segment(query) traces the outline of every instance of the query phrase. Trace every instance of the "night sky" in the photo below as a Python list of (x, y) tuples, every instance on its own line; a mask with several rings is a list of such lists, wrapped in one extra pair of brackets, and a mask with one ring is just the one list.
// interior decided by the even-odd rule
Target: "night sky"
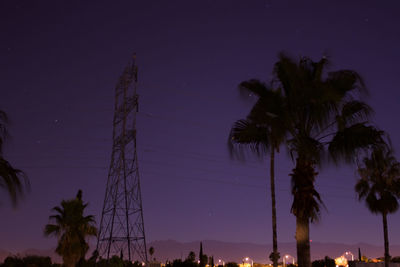
[[(137, 126), (138, 153), (146, 234), (147, 241), (170, 239), (189, 241), (211, 239), (236, 242), (272, 243), (271, 231), (268, 158), (261, 161), (251, 159), (245, 163), (231, 160), (227, 148), (227, 138), (233, 122), (246, 116), (254, 100), (244, 101), (236, 87), (241, 81), (253, 78), (269, 81), (278, 52), (285, 51), (294, 57), (309, 56), (317, 61), (325, 53), (332, 59), (330, 70), (354, 69), (363, 76), (370, 91), (367, 101), (375, 110), (374, 122), (390, 134), (395, 149), (400, 158), (400, 93), (399, 86), (400, 68), (400, 3), (396, 1), (353, 1), (325, 0), (305, 1), (269, 0), (95, 1), (23, 1), (1, 0), (0, 5), (0, 109), (7, 112), (11, 120), (9, 130), (12, 137), (7, 142), (4, 155), (14, 166), (27, 172), (32, 190), (14, 210), (3, 190), (0, 195), (0, 248), (16, 251), (28, 248), (48, 248), (56, 246), (56, 239), (43, 237), (43, 229), (53, 208), (62, 200), (74, 197), (79, 188), (83, 190), (83, 198), (90, 203), (87, 212), (95, 215), (99, 224), (111, 154), (114, 88), (119, 76), (135, 51), (139, 68), (139, 112)], [(369, 243), (383, 246), (382, 217), (370, 214), (364, 203), (359, 203), (353, 190), (356, 179), (354, 166), (328, 166), (319, 171), (316, 185), (327, 208), (318, 224), (311, 227), (311, 240), (320, 242)], [(290, 213), (291, 197), (289, 174), (294, 165), (283, 148), (277, 159), (276, 176), (278, 228), (278, 242), (294, 242), (295, 218)], [(391, 244), (400, 244), (400, 212), (388, 217)]]

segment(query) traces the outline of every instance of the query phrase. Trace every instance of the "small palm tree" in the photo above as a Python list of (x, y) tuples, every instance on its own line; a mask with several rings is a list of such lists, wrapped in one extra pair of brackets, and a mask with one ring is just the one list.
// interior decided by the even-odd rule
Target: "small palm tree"
[(400, 196), (400, 163), (395, 158), (390, 150), (386, 151), (380, 147), (371, 152), (370, 157), (364, 157), (362, 166), (359, 166), (358, 171), (360, 178), (356, 184), (355, 189), (358, 194), (359, 200), (363, 200), (364, 199), (369, 210), (373, 213), (380, 214), (382, 215), (384, 235), (385, 263), (385, 267), (389, 266), (390, 257), (389, 250), (388, 230), (387, 221), (387, 215), (397, 211), (399, 207), (398, 199)]
[(7, 116), (5, 112), (0, 110), (0, 186), (7, 191), (9, 195), (14, 206), (17, 204), (18, 200), (23, 194), (25, 189), (29, 189), (29, 184), (24, 173), (20, 170), (13, 167), (3, 156), (2, 150), (4, 142), (8, 134), (6, 125), (7, 127), (8, 120)]
[(275, 152), (279, 152), (279, 147), (285, 139), (286, 129), (283, 123), (285, 113), (283, 109), (283, 99), (280, 91), (274, 90), (265, 84), (257, 80), (250, 80), (241, 83), (239, 87), (242, 91), (252, 94), (258, 97), (257, 102), (255, 103), (246, 119), (236, 121), (231, 130), (229, 138), (229, 146), (230, 152), (243, 157), (243, 149), (249, 149), (254, 152), (257, 156), (262, 157), (269, 152), (270, 158), (270, 189), (272, 213), (273, 252), (271, 254), (271, 258), (274, 267), (278, 266), (279, 253), (277, 243), (277, 223), (276, 210), (275, 187)]
[(58, 245), (56, 249), (56, 253), (62, 256), (65, 267), (74, 267), (79, 260), (84, 259), (89, 247), (86, 241), (87, 236), (97, 236), (97, 229), (95, 226), (95, 221), (93, 215), (84, 216), (84, 211), (88, 204), (83, 203), (82, 198), (82, 192), (80, 189), (75, 199), (69, 200), (64, 200), (61, 202), (61, 206), (55, 206), (52, 210), (58, 213), (50, 216), (49, 219), (55, 223), (53, 224), (46, 224), (44, 231), (45, 236), (55, 235), (58, 239)]

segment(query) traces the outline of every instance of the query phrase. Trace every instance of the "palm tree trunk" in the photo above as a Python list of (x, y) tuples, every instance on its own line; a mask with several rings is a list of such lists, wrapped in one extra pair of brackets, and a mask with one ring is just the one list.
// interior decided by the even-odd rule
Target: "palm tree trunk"
[(272, 211), (272, 221), (273, 241), (273, 267), (278, 267), (278, 257), (277, 238), (277, 223), (276, 210), (275, 189), (275, 172), (274, 168), (275, 154), (275, 149), (273, 148), (271, 149), (270, 162), (270, 187), (271, 191)]
[(296, 216), (296, 235), (298, 267), (311, 267), (310, 254), (310, 250), (309, 229), (309, 219), (307, 218), (301, 218), (300, 216)]
[(310, 219), (318, 217), (319, 204), (320, 198), (318, 192), (315, 191), (314, 184), (316, 173), (312, 162), (300, 157), (296, 159), (296, 166), (291, 175), (292, 177), (292, 193), (294, 198), (291, 211), (296, 217), (296, 237), (297, 251), (298, 267), (311, 267), (309, 229)]
[(63, 255), (63, 262), (65, 267), (75, 267), (77, 262), (73, 257), (74, 256), (69, 255), (65, 255), (64, 257)]
[(384, 213), (382, 213), (383, 221), (384, 241), (384, 253), (385, 263), (385, 267), (389, 267), (390, 256), (389, 253), (389, 245), (388, 234), (387, 219), (387, 215), (384, 211)]

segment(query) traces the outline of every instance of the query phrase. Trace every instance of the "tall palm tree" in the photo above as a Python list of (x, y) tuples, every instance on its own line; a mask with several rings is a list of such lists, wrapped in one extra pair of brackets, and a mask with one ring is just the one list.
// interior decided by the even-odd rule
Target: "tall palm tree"
[(282, 96), (280, 91), (273, 90), (272, 88), (257, 80), (249, 80), (251, 81), (242, 82), (239, 87), (244, 92), (256, 95), (258, 98), (246, 119), (235, 122), (231, 130), (229, 138), (229, 143), (230, 152), (243, 157), (243, 149), (249, 149), (261, 157), (269, 151), (270, 157), (270, 191), (272, 207), (272, 221), (273, 243), (273, 251), (270, 257), (273, 262), (273, 266), (277, 267), (279, 256), (277, 242), (277, 224), (276, 211), (275, 188), (275, 152), (279, 152), (279, 147), (285, 138), (286, 130), (281, 123), (284, 113), (282, 103)]
[(8, 135), (7, 130), (8, 118), (5, 112), (0, 110), (0, 186), (7, 191), (10, 197), (11, 201), (14, 206), (17, 204), (18, 200), (23, 194), (25, 189), (29, 189), (29, 184), (24, 173), (20, 170), (13, 167), (3, 156), (3, 144), (5, 140)]
[[(368, 124), (369, 119), (372, 109), (366, 104), (359, 100), (359, 96), (366, 91), (364, 83), (359, 74), (350, 70), (342, 70), (326, 73), (325, 70), (329, 62), (325, 57), (316, 62), (304, 57), (297, 61), (282, 53), (274, 67), (274, 79), (273, 84), (276, 92), (280, 92), (280, 114), (272, 112), (272, 116), (278, 118), (280, 131), (285, 133), (284, 137), (292, 159), (296, 164), (291, 174), (293, 201), (291, 211), (296, 218), (296, 231), (297, 255), (299, 267), (310, 267), (309, 223), (317, 221), (320, 216), (320, 209), (323, 204), (320, 195), (315, 189), (314, 184), (317, 173), (316, 168), (329, 160), (338, 164), (344, 162), (352, 163), (361, 150), (365, 150), (382, 143), (382, 132)], [(250, 116), (247, 120), (242, 122), (252, 126), (255, 142), (246, 141), (254, 149), (259, 152), (258, 147), (265, 148), (268, 140), (268, 134), (261, 135), (261, 126), (265, 130), (272, 129), (277, 124), (270, 124), (268, 119), (261, 120), (260, 117), (269, 118), (271, 114), (264, 111), (269, 109), (264, 107), (252, 110), (260, 116)], [(237, 142), (246, 144), (245, 138), (242, 142)], [(257, 139), (263, 137), (263, 142)]]
[(372, 109), (365, 103), (359, 100), (361, 94), (366, 92), (365, 84), (359, 74), (350, 70), (342, 70), (326, 73), (325, 70), (329, 62), (325, 56), (317, 62), (303, 56), (298, 62), (281, 52), (279, 59), (274, 68), (277, 86), (283, 91), (286, 115), (281, 123), (284, 123), (288, 132), (287, 144), (292, 158), (295, 162), (295, 167), (291, 173), (293, 201), (291, 212), (296, 216), (296, 238), (298, 263), (299, 267), (311, 267), (310, 254), (309, 223), (317, 221), (320, 216), (320, 208), (323, 204), (320, 195), (315, 189), (314, 184), (317, 173), (316, 168), (330, 159), (337, 164), (343, 162), (352, 163), (361, 151), (384, 143), (382, 139), (383, 132), (368, 124)]
[(61, 206), (57, 206), (51, 209), (57, 213), (48, 217), (55, 223), (46, 225), (44, 231), (45, 236), (54, 235), (58, 237), (58, 244), (56, 251), (63, 259), (64, 265), (67, 267), (74, 267), (79, 260), (84, 259), (85, 255), (89, 248), (85, 237), (97, 235), (97, 229), (95, 226), (95, 221), (93, 215), (84, 216), (84, 211), (88, 204), (82, 202), (82, 193), (80, 189), (75, 199), (69, 200), (64, 200), (61, 202)]
[(370, 155), (370, 157), (366, 157), (363, 159), (363, 163), (358, 169), (358, 173), (360, 177), (355, 187), (357, 193), (360, 201), (364, 199), (368, 208), (372, 213), (381, 214), (383, 222), (385, 267), (389, 266), (390, 257), (389, 250), (388, 230), (387, 223), (387, 215), (397, 211), (399, 207), (398, 199), (400, 196), (400, 163), (395, 158), (390, 150), (386, 151), (382, 149), (375, 149)]

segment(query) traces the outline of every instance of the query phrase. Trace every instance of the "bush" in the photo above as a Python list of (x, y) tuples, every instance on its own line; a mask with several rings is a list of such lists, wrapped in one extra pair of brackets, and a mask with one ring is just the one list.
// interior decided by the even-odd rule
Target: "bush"
[(312, 267), (335, 267), (336, 265), (335, 266), (335, 261), (327, 256), (325, 258), (320, 260), (316, 260), (312, 262)]
[(225, 264), (225, 267), (239, 267), (239, 265), (237, 263), (233, 262), (229, 262)]
[(58, 266), (57, 264), (53, 264), (50, 257), (46, 257), (33, 255), (32, 255), (27, 256), (23, 257), (25, 258), (21, 258), (17, 256), (10, 256), (5, 259), (3, 264), (0, 266), (5, 267), (53, 267)]
[(391, 258), (391, 262), (400, 263), (400, 256), (396, 256), (396, 257)]

